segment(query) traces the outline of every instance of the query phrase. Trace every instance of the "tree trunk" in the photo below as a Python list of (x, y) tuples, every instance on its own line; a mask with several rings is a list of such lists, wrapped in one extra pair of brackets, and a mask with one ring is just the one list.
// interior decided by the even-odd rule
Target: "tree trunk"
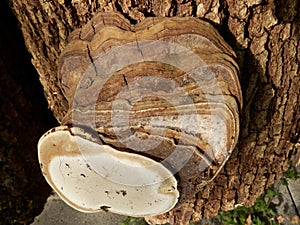
[(266, 189), (282, 176), (283, 171), (288, 168), (292, 149), (299, 145), (300, 125), (300, 68), (300, 50), (299, 31), (300, 27), (299, 4), (297, 0), (280, 1), (266, 0), (189, 0), (183, 1), (177, 0), (136, 0), (132, 1), (118, 0), (93, 0), (87, 1), (67, 0), (63, 1), (11, 0), (10, 5), (19, 21), (28, 51), (32, 56), (32, 62), (39, 74), (50, 107), (58, 121), (62, 120), (68, 109), (68, 105), (61, 91), (57, 76), (57, 60), (67, 43), (67, 39), (70, 32), (83, 25), (98, 11), (119, 11), (133, 23), (138, 23), (146, 17), (153, 16), (157, 17), (190, 16), (202, 18), (212, 23), (219, 30), (223, 37), (237, 53), (241, 79), (244, 106), (241, 116), (240, 138), (238, 144), (231, 157), (214, 181), (204, 187), (191, 201), (187, 202), (179, 209), (160, 216), (147, 218), (154, 223), (188, 224), (187, 222), (196, 221), (216, 215), (219, 210), (232, 210), (237, 203), (250, 207), (262, 193)]

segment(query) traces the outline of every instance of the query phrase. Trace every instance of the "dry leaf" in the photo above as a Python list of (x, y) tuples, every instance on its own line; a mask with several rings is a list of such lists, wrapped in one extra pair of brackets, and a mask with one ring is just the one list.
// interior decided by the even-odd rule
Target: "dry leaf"
[(300, 222), (300, 220), (298, 216), (294, 216), (293, 218), (292, 216), (291, 223), (294, 224), (299, 224)]
[(244, 225), (251, 225), (252, 223), (251, 215), (249, 215), (246, 221), (246, 224)]
[(279, 223), (283, 223), (284, 221), (284, 219), (281, 215), (277, 217), (277, 219)]

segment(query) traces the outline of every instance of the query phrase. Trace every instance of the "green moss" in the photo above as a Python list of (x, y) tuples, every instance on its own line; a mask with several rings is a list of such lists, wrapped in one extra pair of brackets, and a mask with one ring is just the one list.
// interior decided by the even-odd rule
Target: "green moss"
[(147, 225), (147, 223), (143, 218), (139, 218), (129, 217), (119, 225)]

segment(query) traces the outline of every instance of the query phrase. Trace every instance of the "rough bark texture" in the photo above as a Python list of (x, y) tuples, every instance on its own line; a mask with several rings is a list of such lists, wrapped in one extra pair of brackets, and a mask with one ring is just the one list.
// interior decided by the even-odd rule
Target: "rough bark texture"
[(148, 1), (144, 0), (124, 1), (109, 0), (87, 1), (67, 0), (63, 1), (13, 0), (10, 5), (19, 21), (28, 50), (32, 56), (32, 62), (40, 76), (40, 80), (44, 87), (49, 105), (57, 119), (61, 120), (67, 110), (67, 104), (58, 85), (57, 72), (57, 59), (67, 43), (68, 34), (74, 29), (82, 26), (94, 15), (95, 11), (119, 11), (133, 23), (137, 23), (149, 16), (193, 16), (204, 18), (214, 24), (237, 53), (241, 70), (241, 79), (244, 102), (244, 107), (241, 117), (242, 122), (239, 143), (231, 158), (216, 179), (197, 194), (193, 200), (180, 209), (158, 217), (147, 218), (151, 221), (159, 223), (168, 221), (172, 224), (185, 224), (189, 221), (194, 221), (215, 215), (220, 209), (225, 210), (233, 209), (236, 204), (252, 205), (258, 196), (276, 180), (280, 178), (283, 172), (288, 166), (291, 151), (299, 140), (300, 126), (300, 105), (299, 74), (300, 54), (299, 31), (299, 2), (295, 0), (282, 1), (262, 0), (190, 0), (184, 1), (158, 0)]

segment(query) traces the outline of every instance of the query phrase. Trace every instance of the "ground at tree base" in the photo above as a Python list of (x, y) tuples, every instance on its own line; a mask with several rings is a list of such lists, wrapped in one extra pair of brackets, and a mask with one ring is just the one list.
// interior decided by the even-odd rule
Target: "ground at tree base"
[[(120, 225), (129, 217), (104, 212), (88, 214), (79, 212), (66, 205), (54, 192), (48, 199), (45, 205), (44, 209), (41, 214), (36, 217), (31, 225), (75, 225)], [(273, 198), (272, 203), (275, 208), (277, 212), (276, 218), (280, 224), (285, 225), (300, 224), (299, 211), (300, 213), (300, 179), (295, 180), (287, 179), (289, 185), (284, 185), (282, 181), (278, 181), (273, 185), (278, 188), (279, 194)], [(193, 224), (198, 225), (222, 225), (223, 223), (218, 221), (215, 219), (206, 219), (201, 221)], [(130, 225), (136, 225), (134, 224), (127, 224)], [(248, 221), (251, 222), (250, 218)]]

